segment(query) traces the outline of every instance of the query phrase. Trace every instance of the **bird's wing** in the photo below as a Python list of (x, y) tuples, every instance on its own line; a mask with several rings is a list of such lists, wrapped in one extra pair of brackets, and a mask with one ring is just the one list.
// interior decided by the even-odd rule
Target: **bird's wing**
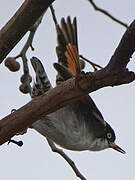
[[(56, 48), (56, 52), (58, 57), (58, 65), (56, 62), (54, 65), (55, 69), (60, 73), (64, 71), (68, 72), (66, 74), (66, 76), (68, 73), (68, 77), (63, 77), (65, 74), (64, 75), (62, 73), (62, 77), (65, 79), (67, 79), (71, 77), (80, 73), (81, 71), (79, 56), (78, 49), (77, 31), (77, 25), (76, 18), (73, 19), (73, 22), (71, 22), (71, 20), (69, 16), (68, 15), (66, 22), (64, 18), (61, 19), (61, 26), (57, 24), (56, 26), (57, 36), (57, 40), (58, 44)], [(65, 69), (62, 69), (62, 67), (65, 68)], [(68, 70), (65, 70), (66, 68)]]

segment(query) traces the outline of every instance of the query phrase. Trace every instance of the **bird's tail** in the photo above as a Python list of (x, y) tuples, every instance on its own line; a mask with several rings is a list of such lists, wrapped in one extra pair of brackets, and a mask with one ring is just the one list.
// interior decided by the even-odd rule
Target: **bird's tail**
[[(58, 25), (56, 25), (57, 35), (58, 47), (57, 45), (56, 50), (58, 57), (58, 59), (59, 63), (67, 67), (70, 72), (74, 75), (80, 73), (80, 65), (78, 49), (77, 31), (77, 25), (76, 18), (73, 19), (73, 23), (72, 23), (70, 18), (68, 15), (67, 20), (66, 22), (64, 18), (61, 19), (61, 27)], [(63, 57), (60, 56), (63, 55)]]
[(50, 82), (43, 66), (41, 62), (38, 58), (34, 57), (32, 58), (31, 59), (31, 63), (36, 75), (36, 79), (33, 86), (31, 90), (31, 97), (34, 98), (40, 95), (41, 95), (47, 91), (52, 88), (52, 86)]
[(61, 20), (61, 25), (56, 24), (57, 40), (57, 44), (56, 51), (58, 58), (58, 63), (55, 63), (54, 66), (55, 68), (62, 77), (65, 80), (71, 77), (80, 73), (81, 71), (81, 65), (79, 57), (78, 47), (77, 30), (77, 22), (75, 17), (73, 20), (73, 22), (71, 22), (71, 18), (68, 16), (66, 21), (63, 17)]

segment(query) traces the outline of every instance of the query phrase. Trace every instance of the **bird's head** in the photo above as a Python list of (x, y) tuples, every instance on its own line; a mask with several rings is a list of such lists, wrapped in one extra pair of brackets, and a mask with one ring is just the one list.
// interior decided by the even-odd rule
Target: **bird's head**
[(127, 153), (124, 150), (117, 145), (116, 144), (115, 142), (116, 138), (115, 133), (111, 126), (106, 122), (104, 120), (104, 129), (102, 125), (99, 129), (99, 125), (97, 130), (99, 131), (94, 130), (95, 133), (96, 131), (96, 134), (94, 136), (96, 137), (93, 142), (92, 150), (95, 151), (103, 150), (104, 149), (111, 148), (115, 150), (124, 154)]
[(114, 131), (108, 123), (106, 123), (105, 132), (105, 139), (106, 139), (108, 143), (108, 147), (113, 149), (124, 154), (126, 153), (124, 150), (117, 145), (115, 143), (116, 138), (115, 133)]
[(111, 126), (105, 121), (101, 117), (96, 115), (94, 119), (92, 127), (93, 137), (94, 137), (91, 150), (96, 151), (102, 150), (104, 149), (111, 148), (115, 150), (124, 154), (127, 153), (124, 150), (117, 145), (116, 144), (115, 142), (116, 138), (115, 133)]

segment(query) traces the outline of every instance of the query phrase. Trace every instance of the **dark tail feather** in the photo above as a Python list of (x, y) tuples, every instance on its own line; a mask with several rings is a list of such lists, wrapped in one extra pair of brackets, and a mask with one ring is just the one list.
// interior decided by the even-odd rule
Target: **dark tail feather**
[(71, 78), (72, 77), (72, 73), (64, 66), (57, 63), (54, 63), (53, 65), (57, 72), (59, 73), (60, 77), (62, 77), (61, 80), (63, 79), (63, 81), (64, 81)]

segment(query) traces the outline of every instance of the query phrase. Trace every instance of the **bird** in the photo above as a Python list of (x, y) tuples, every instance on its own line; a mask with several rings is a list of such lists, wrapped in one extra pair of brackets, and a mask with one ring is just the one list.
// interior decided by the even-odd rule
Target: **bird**
[[(32, 128), (33, 128), (45, 137), (51, 139), (55, 143), (60, 146), (66, 149), (73, 151), (100, 151), (106, 149), (111, 148), (119, 152), (124, 154), (126, 152), (115, 143), (116, 137), (115, 133), (111, 126), (105, 121), (100, 111), (93, 100), (89, 94), (84, 96), (52, 113), (43, 116), (38, 120), (32, 124)], [(77, 29), (77, 20), (75, 16), (72, 22), (70, 16), (68, 16), (67, 19), (63, 18), (61, 20), (61, 25), (57, 24), (56, 23), (57, 41), (56, 53), (58, 58), (58, 62), (53, 64), (57, 72), (56, 81), (57, 86), (65, 81), (78, 75), (82, 73), (82, 69), (84, 68), (84, 64), (80, 61), (79, 56), (78, 44)], [(45, 71), (44, 67), (39, 59), (34, 57), (30, 60), (36, 75), (36, 79), (33, 86), (31, 90), (31, 95), (32, 99), (36, 98), (52, 88), (53, 88), (49, 80)]]

